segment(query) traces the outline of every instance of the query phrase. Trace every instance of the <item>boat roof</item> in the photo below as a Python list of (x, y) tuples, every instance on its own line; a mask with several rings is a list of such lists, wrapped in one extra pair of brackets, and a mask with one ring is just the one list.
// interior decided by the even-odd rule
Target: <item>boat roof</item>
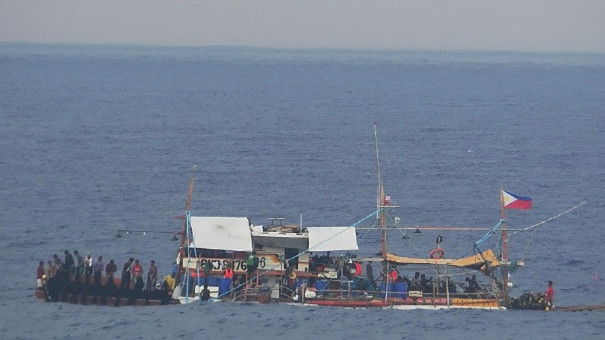
[(262, 226), (255, 226), (251, 228), (248, 217), (197, 217), (191, 216), (190, 221), (193, 237), (189, 247), (233, 251), (243, 251), (252, 252), (254, 243), (269, 247), (288, 248), (317, 252), (321, 251), (358, 250), (355, 227), (307, 227), (305, 232), (264, 231)]
[(309, 233), (309, 251), (319, 251), (358, 250), (356, 231), (354, 227), (308, 227), (307, 229)]
[(292, 248), (314, 252), (329, 251), (343, 251), (358, 250), (355, 228), (351, 227), (307, 227), (305, 232), (300, 233), (290, 232), (262, 231), (255, 227), (252, 232), (253, 243), (271, 247), (284, 248)]
[(308, 244), (308, 234), (304, 233), (286, 233), (270, 231), (258, 231), (252, 230), (252, 236), (254, 244), (262, 245), (263, 247), (286, 248), (302, 249), (306, 249)]
[(190, 247), (220, 250), (237, 251), (252, 251), (252, 238), (248, 218), (246, 217), (195, 217), (191, 216), (190, 221), (193, 237)]

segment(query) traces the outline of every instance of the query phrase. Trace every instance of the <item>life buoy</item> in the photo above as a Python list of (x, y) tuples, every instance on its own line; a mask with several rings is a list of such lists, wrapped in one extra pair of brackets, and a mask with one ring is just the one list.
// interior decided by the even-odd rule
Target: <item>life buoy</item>
[(436, 249), (432, 249), (429, 254), (430, 258), (435, 259), (440, 259), (444, 257), (445, 253), (445, 251), (441, 248), (434, 248)]

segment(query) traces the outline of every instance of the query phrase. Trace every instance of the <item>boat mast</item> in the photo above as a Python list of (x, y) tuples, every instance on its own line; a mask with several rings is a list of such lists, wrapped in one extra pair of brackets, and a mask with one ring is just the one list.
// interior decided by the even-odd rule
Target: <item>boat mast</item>
[[(191, 204), (193, 191), (194, 177), (195, 171), (197, 170), (197, 166), (195, 164), (192, 169), (191, 175), (189, 183), (187, 198), (185, 208), (185, 212), (187, 213), (191, 211)], [(186, 217), (183, 226), (183, 231), (181, 241), (181, 248), (185, 247), (186, 246), (187, 236), (187, 220)]]
[(193, 191), (194, 177), (195, 171), (197, 170), (197, 166), (195, 164), (192, 169), (188, 190), (187, 198), (185, 208), (185, 215), (183, 225), (183, 229), (181, 233), (181, 243), (180, 247), (177, 252), (177, 256), (180, 260), (180, 263), (178, 263), (177, 277), (175, 278), (176, 282), (179, 282), (182, 272), (183, 263), (182, 262), (184, 257), (189, 255), (185, 253), (185, 249), (188, 249), (189, 237), (189, 229), (188, 225), (189, 221), (189, 216), (191, 209), (191, 204)]
[(376, 151), (377, 171), (378, 180), (377, 207), (378, 212), (379, 225), (381, 232), (381, 253), (382, 257), (386, 260), (387, 256), (387, 244), (385, 222), (385, 212), (384, 214), (385, 199), (384, 186), (381, 177), (380, 163), (379, 156), (377, 137), (377, 127), (375, 122), (374, 127), (375, 147)]
[(503, 189), (501, 188), (500, 192), (501, 212), (501, 245), (502, 265), (501, 269), (502, 279), (502, 286), (505, 306), (509, 306), (510, 301), (508, 288), (509, 274), (508, 247), (508, 242), (506, 225)]

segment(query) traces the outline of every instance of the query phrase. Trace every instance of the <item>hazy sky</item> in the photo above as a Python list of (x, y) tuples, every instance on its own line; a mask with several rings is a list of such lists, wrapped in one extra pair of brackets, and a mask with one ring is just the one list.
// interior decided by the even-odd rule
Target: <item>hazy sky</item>
[(379, 48), (402, 49), (547, 51), (596, 52), (605, 53), (605, 0), (326, 0), (217, 0), (213, 1), (173, 0), (0, 0), (0, 41), (13, 41), (51, 43), (132, 44), (155, 45), (202, 46), (210, 45), (291, 48)]

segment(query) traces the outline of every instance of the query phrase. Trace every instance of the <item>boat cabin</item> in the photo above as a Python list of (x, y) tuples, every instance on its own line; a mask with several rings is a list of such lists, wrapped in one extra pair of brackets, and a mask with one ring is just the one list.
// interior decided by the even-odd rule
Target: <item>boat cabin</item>
[(282, 225), (282, 219), (275, 218), (271, 219), (271, 225), (265, 226), (253, 225), (247, 217), (192, 217), (190, 219), (191, 236), (187, 237), (190, 241), (182, 259), (177, 257), (177, 263), (181, 263), (186, 277), (199, 278), (195, 284), (202, 287), (205, 275), (204, 270), (207, 262), (211, 263), (211, 269), (208, 276), (209, 285), (217, 285), (229, 265), (233, 269), (234, 281), (242, 282), (250, 280), (247, 257), (251, 254), (257, 258), (257, 285), (264, 285), (272, 288), (283, 284), (285, 275), (292, 273), (299, 279), (317, 277), (317, 272), (311, 272), (311, 252), (353, 251), (358, 249), (355, 227), (301, 227), (297, 225)]

